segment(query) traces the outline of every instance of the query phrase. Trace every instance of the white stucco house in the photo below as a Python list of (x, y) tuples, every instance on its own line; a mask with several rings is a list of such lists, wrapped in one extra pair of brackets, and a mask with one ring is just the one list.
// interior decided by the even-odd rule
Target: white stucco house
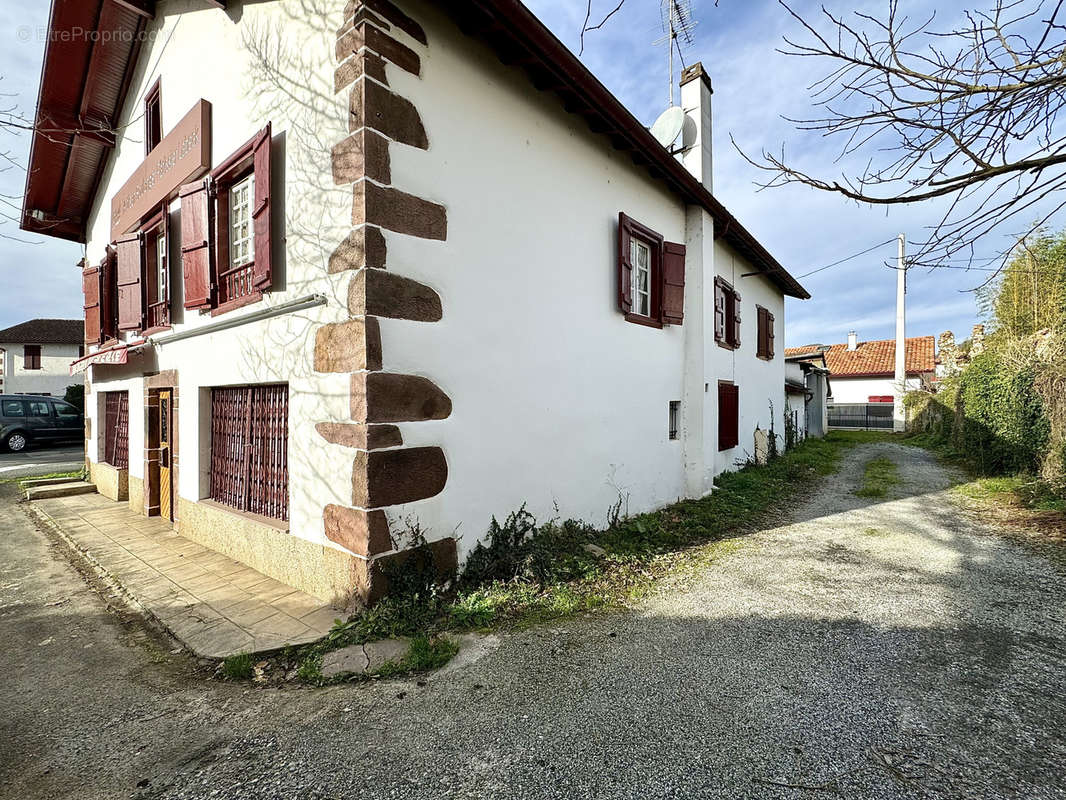
[(0, 393), (13, 394), (38, 394), (62, 397), (70, 385), (82, 383), (81, 377), (71, 378), (70, 365), (84, 354), (84, 333), (82, 320), (50, 319), (32, 319), (0, 331)]
[[(800, 362), (822, 359), (829, 372), (831, 383), (830, 407), (839, 410), (841, 406), (885, 405), (884, 419), (890, 422), (892, 415), (888, 410), (893, 407), (897, 393), (895, 373), (895, 339), (860, 341), (856, 332), (850, 331), (846, 343), (827, 345), (817, 344), (785, 349), (786, 359)], [(905, 341), (905, 384), (903, 392), (929, 387), (935, 378), (936, 366), (936, 340), (934, 336), (908, 337)], [(844, 427), (865, 427), (849, 420)]]
[(86, 375), (87, 453), (94, 482), (139, 513), (171, 517), (180, 533), (338, 606), (373, 601), (383, 590), (383, 564), (404, 558), (404, 532), (417, 525), (442, 563), (462, 563), (491, 521), (523, 505), (543, 519), (556, 514), (600, 524), (621, 496), (632, 514), (710, 492), (716, 475), (752, 458), (758, 431), (781, 430), (785, 405), (784, 298), (809, 295), (712, 193), (711, 81), (700, 64), (686, 69), (680, 82), (686, 125), (679, 152), (670, 153), (519, 1), (260, 0), (256, 2), (53, 0), (51, 31), (85, 27), (113, 44), (101, 50), (82, 38), (52, 35), (46, 49), (38, 124), (70, 133), (34, 136), (22, 227), (86, 243), (82, 269), (88, 354), (73, 369)]

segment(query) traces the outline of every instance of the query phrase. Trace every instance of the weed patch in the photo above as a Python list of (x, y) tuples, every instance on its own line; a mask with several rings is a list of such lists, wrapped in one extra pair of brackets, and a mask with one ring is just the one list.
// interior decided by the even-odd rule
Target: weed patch
[(883, 457), (878, 457), (867, 462), (864, 469), (864, 479), (863, 486), (855, 492), (856, 496), (867, 498), (881, 498), (886, 496), (889, 489), (898, 484), (900, 480), (897, 467), (890, 459)]
[(247, 653), (242, 653), (225, 658), (221, 665), (221, 673), (225, 678), (233, 680), (245, 680), (251, 678), (253, 674), (253, 665), (251, 655)]

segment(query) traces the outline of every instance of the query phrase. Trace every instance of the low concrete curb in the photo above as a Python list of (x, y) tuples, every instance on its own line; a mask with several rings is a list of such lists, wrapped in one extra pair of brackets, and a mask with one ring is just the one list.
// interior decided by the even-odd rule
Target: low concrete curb
[(28, 486), (23, 487), (25, 495), (28, 500), (33, 500), (65, 497), (97, 493), (96, 485), (83, 481), (71, 481), (66, 482)]

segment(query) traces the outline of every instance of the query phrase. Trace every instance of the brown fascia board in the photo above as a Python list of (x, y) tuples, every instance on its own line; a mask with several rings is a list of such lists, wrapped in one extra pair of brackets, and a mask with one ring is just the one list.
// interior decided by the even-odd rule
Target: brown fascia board
[[(617, 148), (633, 151), (634, 157), (646, 161), (654, 176), (663, 180), (686, 201), (703, 207), (710, 213), (721, 236), (751, 260), (754, 266), (777, 284), (786, 295), (806, 300), (811, 296), (730, 212), (679, 162), (653, 136), (625, 107), (571, 52), (543, 23), (518, 0), (445, 0), (440, 4), (455, 19), (462, 30), (485, 41), (505, 63), (518, 65), (538, 75), (536, 84), (561, 96), (568, 110), (585, 118), (595, 132), (608, 134)], [(544, 79), (545, 74), (552, 74), (556, 80), (549, 82)]]

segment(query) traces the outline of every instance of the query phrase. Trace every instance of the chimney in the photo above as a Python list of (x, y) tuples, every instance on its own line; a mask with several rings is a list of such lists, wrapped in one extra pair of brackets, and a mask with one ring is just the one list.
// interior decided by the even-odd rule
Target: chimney
[(971, 341), (970, 356), (975, 356), (980, 354), (984, 349), (984, 345), (985, 329), (983, 324), (977, 324), (972, 327)]
[(848, 337), (848, 351), (853, 351), (857, 350), (857, 335), (854, 330), (849, 332)]
[(682, 70), (680, 81), (680, 92), (681, 106), (686, 116), (682, 132), (682, 148), (680, 158), (682, 163), (708, 190), (712, 192), (712, 131), (711, 98), (713, 92), (710, 79), (699, 61)]

